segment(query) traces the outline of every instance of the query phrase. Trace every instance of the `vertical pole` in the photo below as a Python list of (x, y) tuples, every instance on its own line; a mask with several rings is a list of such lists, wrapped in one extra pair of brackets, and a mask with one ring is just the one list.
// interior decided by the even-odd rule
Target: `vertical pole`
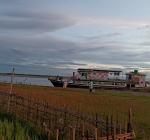
[(113, 127), (113, 139), (111, 140), (116, 140), (116, 124), (114, 122)]
[(129, 112), (129, 118), (127, 126), (127, 133), (131, 133), (130, 132), (132, 133), (132, 137), (136, 138), (135, 137), (135, 133), (132, 126), (132, 109), (130, 107)]
[(98, 130), (99, 129), (95, 128), (95, 140), (98, 140)]
[(38, 122), (39, 116), (38, 117), (39, 114), (39, 101), (37, 99), (36, 106), (36, 121), (35, 121), (38, 126)]
[(50, 140), (51, 132), (48, 128), (47, 131), (48, 140)]
[(59, 140), (59, 129), (57, 129), (56, 132), (56, 140)]
[(86, 136), (87, 140), (89, 140), (89, 138), (88, 129), (86, 132)]
[(132, 132), (132, 127), (131, 120), (131, 116), (132, 112), (131, 111), (131, 107), (129, 110), (128, 121), (127, 128), (127, 132)]
[(124, 133), (128, 132), (127, 131), (126, 122), (126, 118), (124, 121)]
[(15, 71), (15, 69), (13, 67), (11, 78), (10, 89), (9, 93), (8, 100), (7, 112), (9, 113), (10, 109), (10, 102), (12, 93), (13, 83), (13, 79)]
[(15, 69), (13, 67), (11, 78), (11, 79), (10, 92), (9, 91), (10, 96), (12, 94), (13, 82), (14, 75), (15, 71)]
[(98, 140), (98, 128), (97, 130), (98, 124), (98, 115), (96, 114), (95, 127), (95, 140)]
[(122, 132), (121, 128), (121, 124), (119, 124), (119, 131), (120, 135)]
[(2, 136), (2, 140), (5, 140), (6, 138), (6, 127), (5, 125), (2, 129), (3, 129), (2, 133), (3, 131)]
[(96, 129), (98, 126), (98, 114), (96, 114), (95, 123)]
[(5, 136), (2, 136), (2, 140), (5, 140)]
[(73, 127), (73, 140), (75, 140), (75, 137), (76, 133), (75, 135), (76, 131), (76, 129), (77, 128)]
[(29, 140), (31, 140), (29, 135), (27, 138)]
[(82, 129), (82, 140), (84, 140), (85, 134), (84, 135), (85, 131), (85, 126), (83, 125), (85, 125), (83, 120)]
[(109, 124), (108, 115), (106, 118), (106, 130), (107, 140), (109, 140), (109, 129), (108, 122)]
[(32, 119), (29, 119), (33, 117), (31, 116), (30, 115), (32, 111), (31, 108), (31, 99), (29, 97), (27, 100), (27, 105), (26, 110), (27, 108), (26, 114), (27, 116), (26, 117), (27, 121), (30, 121)]
[(113, 115), (111, 115), (111, 135), (113, 135)]
[(119, 121), (118, 117), (118, 113), (117, 112), (116, 124), (116, 134), (118, 134), (118, 125)]
[(111, 135), (113, 135), (113, 115), (111, 115)]

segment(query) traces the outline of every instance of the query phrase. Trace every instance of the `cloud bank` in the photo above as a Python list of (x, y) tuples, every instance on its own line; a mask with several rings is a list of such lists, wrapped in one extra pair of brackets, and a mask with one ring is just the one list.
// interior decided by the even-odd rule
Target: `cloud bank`
[(98, 16), (85, 16), (81, 14), (83, 16), (77, 15), (73, 15), (71, 11), (65, 12), (65, 7), (58, 2), (54, 5), (61, 7), (60, 11), (52, 9), (54, 1), (52, 2), (46, 1), (48, 6), (44, 5), (42, 1), (29, 1), (15, 0), (14, 2), (1, 0), (0, 11), (0, 65), (27, 67), (38, 67), (41, 71), (45, 72), (43, 69), (49, 70), (50, 68), (65, 69), (75, 69), (80, 67), (85, 68), (122, 69), (139, 69), (149, 73), (150, 69), (149, 59), (150, 60), (149, 26), (150, 24), (149, 20), (123, 20), (119, 18)]

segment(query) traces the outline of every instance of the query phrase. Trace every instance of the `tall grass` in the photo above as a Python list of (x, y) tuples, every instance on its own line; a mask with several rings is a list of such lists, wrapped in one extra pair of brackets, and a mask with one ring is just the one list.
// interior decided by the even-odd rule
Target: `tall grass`
[(32, 126), (32, 125), (25, 122), (19, 119), (4, 113), (0, 113), (0, 139), (9, 140), (30, 140), (28, 139), (33, 140), (46, 140), (47, 138), (47, 136), (46, 135), (42, 133), (43, 132), (39, 130)]
[[(47, 87), (33, 86), (29, 86), (15, 85), (13, 88), (13, 92), (14, 92), (18, 95), (25, 97), (33, 98), (46, 101), (50, 104), (56, 106), (60, 107), (64, 106), (68, 108), (73, 110), (78, 111), (89, 114), (93, 114), (97, 113), (100, 114), (106, 112), (104, 113), (110, 114), (114, 113), (115, 114), (127, 114), (128, 109), (132, 106), (133, 114), (133, 120), (134, 128), (136, 132), (137, 139), (149, 139), (150, 137), (150, 113), (149, 109), (150, 105), (150, 97), (142, 96), (137, 96), (136, 93), (132, 94), (131, 92), (115, 91), (96, 90), (96, 93), (93, 95), (89, 94), (88, 90), (78, 89), (71, 89), (53, 88)], [(1, 85), (0, 86), (0, 90), (5, 90), (9, 91), (9, 85), (5, 84)]]

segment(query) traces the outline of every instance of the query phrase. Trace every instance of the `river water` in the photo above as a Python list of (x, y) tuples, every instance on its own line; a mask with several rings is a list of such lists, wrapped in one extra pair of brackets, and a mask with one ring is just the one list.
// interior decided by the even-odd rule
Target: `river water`
[[(52, 86), (51, 82), (47, 79), (49, 78), (40, 78), (26, 77), (27, 76), (23, 77), (14, 76), (13, 81), (14, 84), (20, 84), (33, 85), (48, 86)], [(0, 82), (9, 83), (10, 83), (11, 79), (11, 76), (0, 76)]]

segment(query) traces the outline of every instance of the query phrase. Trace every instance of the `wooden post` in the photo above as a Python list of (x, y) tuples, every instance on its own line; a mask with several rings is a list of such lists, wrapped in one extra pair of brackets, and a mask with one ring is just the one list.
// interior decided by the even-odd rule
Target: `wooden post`
[(119, 124), (119, 131), (120, 135), (122, 133), (121, 130), (122, 132), (121, 128), (121, 124)]
[(13, 67), (11, 78), (11, 82), (9, 94), (12, 94), (13, 82), (14, 75), (15, 73), (15, 69)]
[(98, 126), (98, 114), (96, 112), (95, 121), (95, 125), (97, 129)]
[(113, 135), (113, 115), (111, 115), (111, 135)]
[(89, 137), (88, 130), (86, 130), (86, 139), (89, 140)]
[(110, 121), (111, 125), (111, 135), (113, 135), (113, 115), (111, 115), (111, 123)]
[(27, 121), (30, 121), (30, 117), (31, 109), (31, 99), (29, 97), (27, 100), (27, 105), (26, 110), (27, 108), (26, 115), (27, 115), (26, 118)]
[(127, 129), (127, 133), (130, 133), (131, 132), (133, 137), (136, 137), (135, 133), (132, 126), (132, 109), (130, 107), (129, 111), (129, 115), (128, 118), (129, 116), (128, 120)]
[(43, 117), (43, 122), (47, 120), (46, 115), (47, 117), (47, 102), (45, 101), (43, 101), (43, 110), (44, 108), (43, 113), (42, 119)]
[(76, 128), (74, 126), (73, 128), (73, 140), (75, 140), (76, 132)]
[(47, 139), (50, 140), (50, 130), (45, 122), (43, 122), (43, 126), (45, 130), (45, 131), (47, 134)]
[(109, 140), (109, 125), (108, 127), (109, 123), (108, 125), (109, 121), (108, 119), (109, 119), (107, 115), (106, 120), (106, 130), (107, 140)]
[(59, 140), (59, 129), (57, 129), (56, 132), (56, 140)]
[(22, 115), (25, 120), (26, 120), (26, 115), (25, 102), (23, 97), (21, 100), (22, 105), (21, 106), (21, 110), (23, 111)]
[(27, 139), (30, 140), (31, 140), (29, 135), (28, 137), (27, 135)]
[(2, 140), (6, 140), (6, 126), (2, 127), (2, 129), (3, 130), (2, 133)]
[(13, 110), (15, 110), (11, 112), (14, 112), (15, 117), (17, 114), (17, 110), (15, 109), (18, 109), (17, 104), (17, 98), (14, 94), (12, 97), (13, 103), (15, 100), (15, 104)]
[(39, 109), (38, 104), (39, 106), (39, 101), (37, 99), (36, 106), (36, 121), (35, 121), (38, 126), (39, 113)]
[(65, 128), (67, 121), (67, 114), (66, 109), (65, 107), (64, 117), (64, 121), (63, 124)]
[(118, 113), (117, 114), (116, 118), (117, 116), (116, 121), (116, 125), (115, 123), (116, 127), (116, 134), (118, 134), (118, 123), (119, 125)]
[(98, 140), (98, 128), (95, 128), (95, 140)]
[(47, 132), (48, 134), (47, 133), (48, 139), (49, 140), (50, 140), (51, 132), (48, 128)]
[(10, 89), (9, 93), (8, 100), (7, 112), (9, 113), (10, 109), (10, 104), (12, 92), (13, 85), (13, 81), (15, 70), (13, 67), (11, 78)]
[(127, 131), (127, 123), (125, 118), (124, 123), (124, 133), (128, 132)]
[(132, 130), (132, 125), (131, 121), (132, 119), (131, 118), (132, 112), (130, 107), (129, 111), (128, 120), (127, 128), (127, 132), (132, 132), (133, 128)]
[(85, 126), (83, 125), (85, 125), (83, 120), (82, 129), (82, 140), (84, 140), (85, 134), (84, 135), (85, 131)]
[(98, 115), (96, 114), (95, 127), (95, 140), (98, 140), (98, 128), (97, 130), (98, 124)]
[(2, 140), (5, 140), (5, 136), (2, 136)]
[(116, 126), (114, 122), (113, 124), (113, 136), (112, 140), (116, 140)]

